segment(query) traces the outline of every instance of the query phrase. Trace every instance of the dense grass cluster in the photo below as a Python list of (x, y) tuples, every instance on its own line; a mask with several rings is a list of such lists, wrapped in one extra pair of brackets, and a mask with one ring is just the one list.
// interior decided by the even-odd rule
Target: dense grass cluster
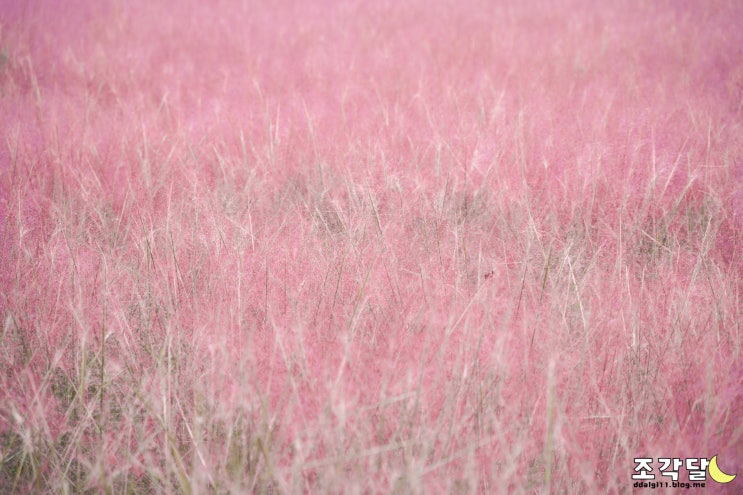
[[(743, 472), (743, 358), (741, 350), (743, 311), (743, 10), (739, 2), (626, 1), (302, 1), (54, 2), (0, 2), (0, 491), (15, 493), (630, 493), (635, 457), (708, 457), (716, 454), (728, 472)], [(708, 481), (708, 493), (728, 488)]]

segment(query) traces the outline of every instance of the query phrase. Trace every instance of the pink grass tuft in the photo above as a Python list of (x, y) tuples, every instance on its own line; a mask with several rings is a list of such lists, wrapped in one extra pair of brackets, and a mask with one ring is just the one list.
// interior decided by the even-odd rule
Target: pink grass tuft
[[(740, 294), (743, 271), (743, 193), (741, 7), (732, 2), (501, 2), (268, 2), (103, 2), (0, 2), (0, 492), (193, 493), (630, 493), (636, 457), (717, 457), (728, 472), (743, 472)], [(707, 479), (709, 493), (724, 493), (729, 487)]]

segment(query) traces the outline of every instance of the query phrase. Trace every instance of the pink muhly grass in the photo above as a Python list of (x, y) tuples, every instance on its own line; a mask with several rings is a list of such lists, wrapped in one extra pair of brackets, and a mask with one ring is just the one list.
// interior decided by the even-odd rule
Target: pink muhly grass
[[(732, 2), (520, 2), (274, 2), (262, 6), (225, 0), (215, 2), (74, 2), (63, 8), (48, 2), (0, 3), (0, 404), (0, 492), (223, 493), (629, 493), (635, 457), (711, 457), (717, 453), (729, 472), (743, 471), (740, 305), (743, 213), (741, 122), (743, 87), (741, 8)], [(708, 479), (710, 492), (727, 488)]]

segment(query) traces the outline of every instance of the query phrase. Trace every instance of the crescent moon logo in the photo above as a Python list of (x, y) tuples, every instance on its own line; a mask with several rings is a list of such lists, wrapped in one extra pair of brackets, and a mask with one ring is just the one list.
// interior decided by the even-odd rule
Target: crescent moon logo
[(710, 477), (715, 481), (723, 484), (728, 483), (732, 481), (736, 478), (737, 474), (730, 475), (722, 471), (719, 467), (717, 463), (717, 454), (711, 458), (709, 463), (708, 470)]

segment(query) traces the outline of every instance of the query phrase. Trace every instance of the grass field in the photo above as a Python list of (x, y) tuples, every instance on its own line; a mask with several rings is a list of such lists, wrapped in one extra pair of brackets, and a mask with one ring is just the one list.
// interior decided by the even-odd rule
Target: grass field
[[(634, 488), (635, 457), (713, 458), (728, 473), (743, 473), (743, 30), (743, 6), (739, 1), (448, 1), (94, 1), (0, 0), (0, 493), (246, 493), (545, 494), (661, 492)], [(707, 477), (704, 493), (739, 493), (743, 480), (720, 485)], [(655, 468), (656, 482), (672, 482)]]

